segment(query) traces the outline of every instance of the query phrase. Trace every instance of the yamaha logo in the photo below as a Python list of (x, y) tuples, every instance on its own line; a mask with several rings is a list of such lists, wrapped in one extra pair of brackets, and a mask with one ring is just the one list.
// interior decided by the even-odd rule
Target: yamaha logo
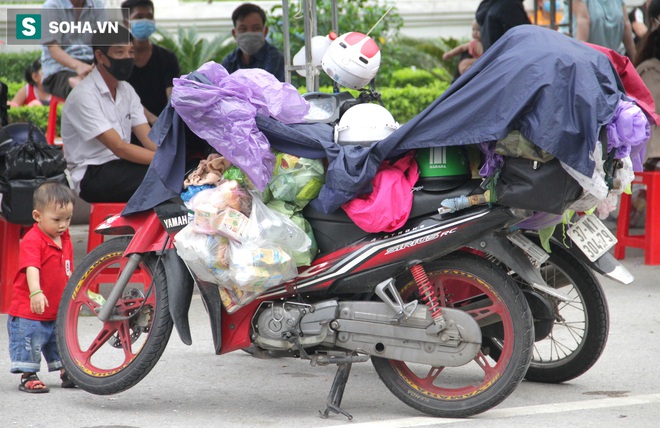
[(186, 226), (188, 223), (188, 214), (175, 217), (162, 219), (163, 224), (167, 230), (173, 229), (177, 229)]

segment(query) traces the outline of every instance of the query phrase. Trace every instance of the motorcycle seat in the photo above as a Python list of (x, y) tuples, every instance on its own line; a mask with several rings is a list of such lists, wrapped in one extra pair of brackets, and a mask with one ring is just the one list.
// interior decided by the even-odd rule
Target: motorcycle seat
[[(315, 209), (309, 204), (303, 211), (303, 215), (309, 222), (312, 227), (317, 244), (321, 253), (328, 253), (357, 241), (371, 235), (357, 226), (350, 218), (342, 208), (330, 213), (324, 213)], [(452, 198), (470, 194), (479, 188), (480, 180), (468, 180), (457, 188), (440, 192), (427, 191), (423, 189), (414, 192), (413, 203), (409, 219), (415, 219), (420, 217), (438, 214), (437, 210), (440, 206), (440, 202), (446, 198)]]

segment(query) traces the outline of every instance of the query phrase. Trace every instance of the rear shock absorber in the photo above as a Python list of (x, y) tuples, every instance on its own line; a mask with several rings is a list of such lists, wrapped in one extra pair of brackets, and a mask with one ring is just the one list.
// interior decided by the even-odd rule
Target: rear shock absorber
[[(421, 264), (417, 264), (411, 267), (411, 272), (416, 283), (421, 296), (421, 300), (426, 301), (432, 316), (437, 332), (442, 331), (446, 326), (446, 322), (444, 318), (442, 308), (434, 288)], [(441, 289), (440, 301), (444, 301), (444, 293)]]

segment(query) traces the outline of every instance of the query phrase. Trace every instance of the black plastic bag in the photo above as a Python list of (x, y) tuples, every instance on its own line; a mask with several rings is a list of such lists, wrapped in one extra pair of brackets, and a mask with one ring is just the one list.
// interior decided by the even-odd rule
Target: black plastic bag
[(35, 141), (27, 141), (26, 143), (14, 146), (9, 149), (5, 156), (5, 180), (22, 179), (49, 178), (62, 173), (66, 168), (66, 161), (60, 146), (53, 146)]
[(579, 183), (569, 175), (556, 158), (544, 163), (523, 158), (505, 157), (505, 162), (496, 184), (496, 196), (498, 204), (518, 208), (527, 209), (561, 215), (570, 205), (581, 197), (583, 190)]
[[(4, 161), (0, 168), (0, 193), (1, 199), (0, 208), (2, 216), (11, 223), (24, 224), (29, 224), (33, 223), (32, 213), (33, 203), (32, 199), (34, 191), (43, 181), (55, 181), (69, 185), (65, 174), (66, 164), (61, 147), (49, 145), (38, 140), (33, 134), (33, 125), (31, 124), (26, 142), (13, 141), (9, 149), (5, 151), (4, 144), (0, 161)], [(35, 133), (40, 131), (34, 127)]]

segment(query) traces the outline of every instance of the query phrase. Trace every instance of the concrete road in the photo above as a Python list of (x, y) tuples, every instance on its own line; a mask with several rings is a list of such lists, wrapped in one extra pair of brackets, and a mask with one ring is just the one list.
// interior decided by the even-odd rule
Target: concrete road
[(199, 296), (195, 296), (190, 313), (194, 344), (185, 347), (174, 333), (164, 354), (152, 372), (134, 388), (114, 396), (96, 396), (80, 390), (61, 390), (57, 373), (42, 373), (42, 379), (52, 387), (49, 394), (28, 394), (17, 391), (18, 375), (10, 374), (7, 347), (6, 315), (0, 315), (0, 383), (0, 427), (276, 427), (345, 427), (358, 428), (455, 426), (466, 427), (500, 427), (521, 426), (548, 427), (568, 426), (583, 427), (656, 427), (660, 418), (660, 368), (655, 362), (659, 348), (660, 316), (659, 268), (644, 265), (641, 251), (629, 250), (625, 264), (638, 278), (632, 285), (625, 286), (600, 278), (608, 296), (611, 318), (609, 342), (601, 359), (588, 373), (564, 385), (549, 385), (523, 382), (517, 390), (498, 407), (470, 419), (451, 420), (426, 417), (397, 400), (379, 380), (370, 363), (354, 364), (342, 406), (355, 417), (350, 423), (344, 416), (332, 415), (326, 420), (319, 417), (334, 376), (334, 367), (312, 367), (305, 361), (289, 359), (258, 360), (241, 351), (223, 356), (214, 355), (208, 319)]

